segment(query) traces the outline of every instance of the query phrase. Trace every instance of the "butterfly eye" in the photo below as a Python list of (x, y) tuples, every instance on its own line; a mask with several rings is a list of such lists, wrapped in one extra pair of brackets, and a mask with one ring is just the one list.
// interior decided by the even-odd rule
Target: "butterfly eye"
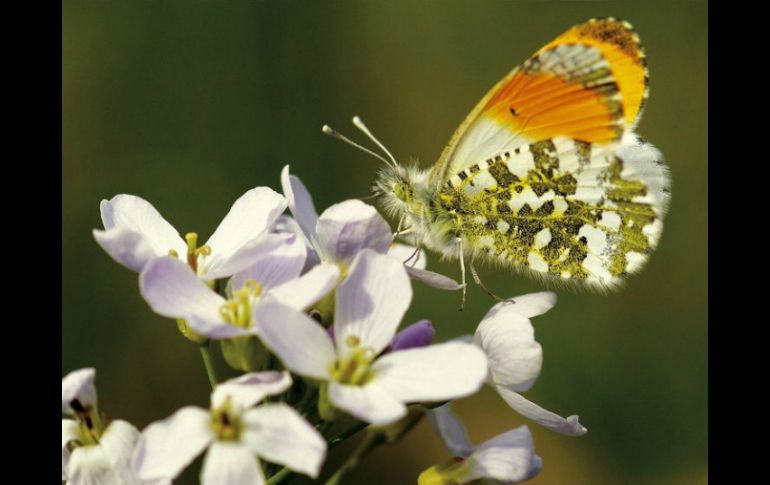
[(411, 198), (410, 190), (407, 186), (404, 181), (399, 180), (394, 184), (393, 188), (393, 192), (396, 198), (404, 202), (408, 202)]

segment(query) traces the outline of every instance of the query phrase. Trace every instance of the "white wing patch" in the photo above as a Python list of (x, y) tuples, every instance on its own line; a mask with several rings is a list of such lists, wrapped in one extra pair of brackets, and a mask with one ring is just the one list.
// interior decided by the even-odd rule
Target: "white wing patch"
[(480, 164), (470, 166), (451, 178), (439, 195), (447, 218), (454, 227), (452, 233), (463, 236), (463, 245), (478, 255), (559, 279), (582, 280), (601, 288), (616, 286), (624, 276), (640, 269), (659, 240), (669, 192), (668, 174), (659, 151), (636, 136), (626, 137), (616, 150), (563, 137), (536, 143), (492, 156)]

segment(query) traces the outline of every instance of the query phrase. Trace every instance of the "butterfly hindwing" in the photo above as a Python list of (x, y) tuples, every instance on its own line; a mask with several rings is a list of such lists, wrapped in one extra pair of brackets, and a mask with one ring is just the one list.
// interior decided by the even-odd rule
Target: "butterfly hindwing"
[(530, 271), (538, 275), (572, 281), (581, 280), (601, 289), (616, 286), (622, 277), (639, 269), (657, 244), (668, 199), (668, 177), (659, 151), (640, 139), (627, 140), (624, 149), (616, 152), (601, 144), (585, 142), (566, 137), (555, 137), (508, 150), (464, 169), (449, 179), (439, 192), (439, 202), (451, 221), (451, 230), (462, 235), (464, 245), (478, 258)]
[(434, 168), (431, 179), (436, 185), (478, 162), (518, 146), (561, 136), (596, 144), (610, 145), (619, 141), (626, 130), (635, 124), (647, 94), (647, 74), (645, 58), (637, 36), (628, 23), (612, 19), (594, 19), (574, 27), (544, 47), (502, 80), (480, 101), (455, 134)]

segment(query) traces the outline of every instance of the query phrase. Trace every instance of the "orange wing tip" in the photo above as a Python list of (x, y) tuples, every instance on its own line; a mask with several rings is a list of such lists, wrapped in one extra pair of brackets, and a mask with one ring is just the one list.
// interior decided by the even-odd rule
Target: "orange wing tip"
[(612, 17), (605, 18), (594, 18), (575, 26), (547, 45), (542, 50), (548, 49), (560, 44), (570, 42), (583, 42), (605, 49), (614, 48), (618, 49), (636, 62), (641, 63), (644, 56), (639, 36), (629, 22), (616, 19)]
[(563, 44), (578, 43), (592, 46), (598, 49), (610, 65), (611, 70), (620, 90), (623, 100), (623, 109), (627, 123), (630, 127), (635, 125), (648, 96), (649, 90), (649, 72), (647, 66), (647, 60), (638, 35), (629, 22), (611, 17), (605, 18), (593, 18), (581, 24), (576, 25), (544, 47), (541, 52)]

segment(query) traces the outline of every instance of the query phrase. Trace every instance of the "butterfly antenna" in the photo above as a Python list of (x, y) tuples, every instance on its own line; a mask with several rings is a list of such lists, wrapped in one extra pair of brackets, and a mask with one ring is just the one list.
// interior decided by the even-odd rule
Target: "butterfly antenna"
[(333, 138), (337, 139), (353, 146), (377, 158), (382, 161), (387, 165), (391, 165), (391, 162), (387, 160), (380, 155), (354, 142), (341, 134), (327, 125), (323, 125), (322, 130), (323, 133)]
[(392, 162), (393, 166), (398, 165), (396, 159), (391, 153), (370, 131), (363, 122), (359, 116), (354, 116), (352, 120), (353, 124), (361, 131), (365, 134), (378, 146), (385, 152)]

